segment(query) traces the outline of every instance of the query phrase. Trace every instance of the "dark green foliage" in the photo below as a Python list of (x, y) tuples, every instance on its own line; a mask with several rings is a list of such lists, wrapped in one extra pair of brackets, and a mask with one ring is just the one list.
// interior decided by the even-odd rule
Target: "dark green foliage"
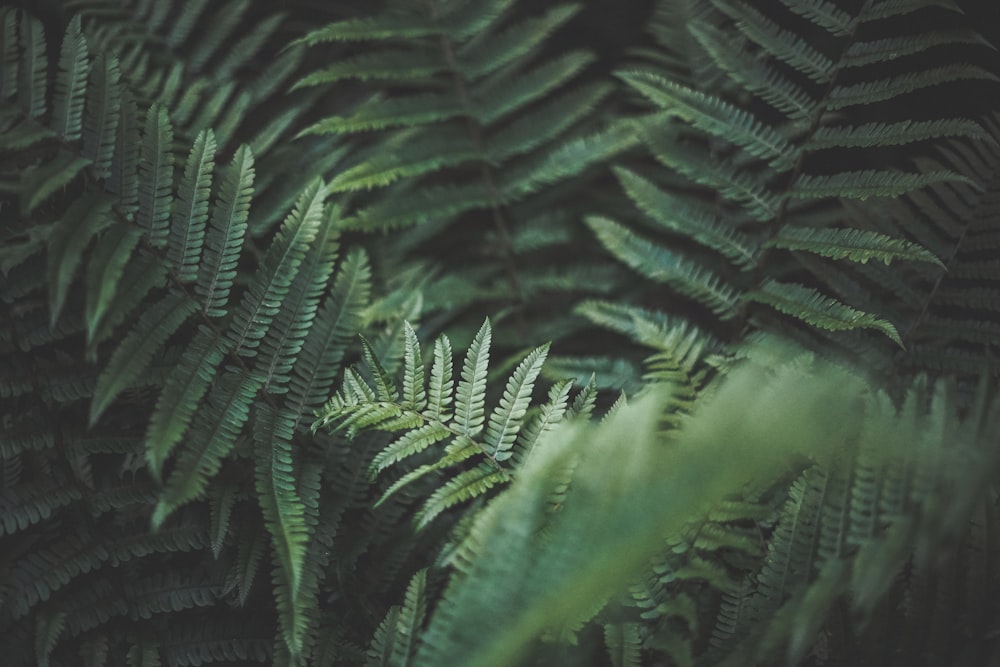
[(539, 5), (519, 0), (389, 0), (373, 3), (44, 0), (29, 8), (0, 7), (0, 654), (4, 665), (614, 665), (985, 665), (998, 661), (997, 373), (998, 65), (986, 2), (939, 0), (666, 0)]

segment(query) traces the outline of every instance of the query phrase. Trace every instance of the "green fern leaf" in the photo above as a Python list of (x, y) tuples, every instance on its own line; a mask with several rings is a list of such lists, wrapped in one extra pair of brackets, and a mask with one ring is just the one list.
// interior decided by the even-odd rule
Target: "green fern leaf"
[(262, 340), (258, 368), (262, 369), (266, 378), (265, 390), (273, 394), (286, 393), (291, 371), (315, 320), (322, 295), (333, 272), (339, 246), (333, 218), (338, 212), (332, 208), (319, 226), (316, 239), (311, 245), (298, 274), (292, 284), (287, 298), (283, 300), (268, 335)]
[(640, 635), (640, 627), (639, 623), (624, 622), (604, 625), (604, 633), (605, 645), (608, 651), (613, 667), (641, 667), (641, 651), (642, 643)]
[(872, 197), (895, 197), (936, 183), (951, 182), (963, 182), (975, 186), (972, 180), (956, 172), (946, 171), (933, 171), (921, 173), (912, 173), (893, 171), (864, 170), (822, 176), (804, 175), (797, 180), (790, 193), (793, 198), (813, 198), (838, 197), (863, 200)]
[(169, 241), (167, 256), (180, 282), (191, 282), (197, 279), (199, 262), (205, 238), (205, 229), (208, 216), (209, 200), (215, 163), (216, 142), (214, 133), (209, 129), (200, 132), (195, 139), (187, 160), (182, 180), (178, 187), (178, 194), (170, 224)]
[(829, 109), (836, 110), (890, 100), (914, 91), (962, 80), (1000, 82), (1000, 77), (981, 67), (965, 64), (954, 64), (900, 75), (856, 84), (837, 86), (832, 89), (827, 104)]
[(137, 111), (134, 100), (127, 89), (122, 89), (114, 151), (110, 166), (110, 176), (108, 180), (108, 190), (118, 195), (121, 209), (129, 216), (138, 208), (138, 157), (140, 144)]
[(168, 240), (173, 179), (173, 158), (171, 152), (174, 139), (173, 130), (166, 108), (154, 104), (147, 112), (138, 166), (139, 172), (137, 223), (146, 230), (147, 239), (155, 247), (165, 246)]
[(452, 348), (449, 340), (443, 333), (435, 342), (434, 351), (428, 395), (428, 401), (425, 413), (429, 418), (443, 422), (447, 422), (451, 416), (449, 410), (452, 398), (453, 386), (453, 365)]
[(491, 414), (485, 436), (485, 443), (494, 460), (501, 461), (511, 457), (511, 449), (519, 432), (531, 398), (532, 389), (547, 355), (549, 348), (548, 344), (533, 350), (518, 366), (510, 378), (498, 405)]
[(718, 251), (739, 266), (747, 267), (755, 263), (758, 252), (749, 238), (723, 223), (714, 213), (658, 188), (650, 181), (623, 167), (617, 167), (615, 173), (626, 192), (646, 215), (666, 229), (682, 234), (711, 249)]
[(50, 667), (50, 657), (65, 628), (66, 616), (66, 611), (55, 611), (57, 612), (39, 614), (35, 626), (35, 653), (38, 667)]
[(153, 357), (161, 348), (166, 341), (197, 309), (196, 303), (182, 294), (171, 293), (150, 307), (117, 348), (106, 367), (98, 377), (90, 410), (90, 423), (94, 424), (117, 396), (141, 375)]
[(476, 435), (482, 430), (485, 417), (485, 394), (489, 354), (492, 337), (492, 331), (488, 318), (481, 327), (470, 346), (464, 361), (461, 379), (458, 385), (455, 398), (455, 425), (460, 432), (471, 437)]
[(201, 326), (182, 356), (179, 362), (170, 372), (149, 422), (146, 435), (146, 459), (153, 475), (159, 477), (166, 459), (187, 428), (201, 400), (215, 376), (229, 345), (228, 341), (219, 337), (207, 327)]
[(881, 260), (887, 265), (894, 260), (899, 259), (928, 262), (944, 268), (944, 264), (927, 249), (915, 243), (871, 231), (855, 229), (823, 229), (786, 226), (773, 238), (766, 243), (766, 247), (773, 247), (810, 252), (835, 259), (848, 259), (855, 262), (866, 263), (870, 260)]
[(521, 466), (531, 455), (536, 446), (552, 428), (561, 422), (567, 410), (569, 393), (572, 388), (572, 381), (563, 380), (554, 384), (548, 394), (548, 400), (540, 409), (536, 417), (518, 434), (515, 446), (514, 458), (517, 467)]
[(132, 225), (119, 224), (113, 226), (99, 239), (90, 261), (86, 276), (86, 303), (85, 320), (88, 344), (92, 344), (99, 325), (104, 318), (112, 304), (119, 287), (122, 283), (122, 275), (142, 235), (142, 230)]
[(369, 468), (369, 476), (373, 479), (380, 472), (388, 467), (405, 458), (419, 453), (432, 445), (444, 440), (453, 435), (452, 431), (439, 422), (435, 421), (408, 431), (380, 451), (372, 461)]
[(18, 83), (20, 56), (18, 41), (18, 12), (11, 7), (0, 9), (2, 37), (0, 41), (1, 48), (0, 53), (0, 98), (7, 99), (13, 98), (18, 92)]
[(293, 211), (282, 224), (233, 317), (227, 336), (234, 342), (234, 350), (242, 356), (255, 357), (261, 340), (266, 334), (289, 290), (309, 247), (315, 239), (319, 226), (324, 218), (324, 203), (326, 188), (318, 178), (304, 190)]
[(406, 409), (422, 412), (427, 404), (424, 375), (424, 368), (420, 348), (420, 344), (416, 334), (409, 322), (404, 322), (405, 341), (404, 364), (403, 399), (402, 406)]
[(311, 532), (306, 521), (304, 505), (296, 489), (296, 477), (292, 451), (295, 417), (285, 412), (276, 412), (269, 407), (263, 406), (258, 409), (255, 419), (255, 475), (257, 495), (278, 563), (274, 573), (275, 591), (285, 644), (294, 657), (302, 654), (308, 620), (307, 615), (307, 602), (301, 594), (306, 555)]
[(236, 273), (236, 267), (246, 231), (254, 177), (254, 156), (245, 144), (238, 149), (228, 169), (224, 170), (221, 186), (211, 215), (204, 253), (199, 270), (196, 292), (202, 299), (206, 314), (211, 317), (221, 317), (227, 313), (226, 305)]
[(213, 556), (218, 559), (230, 530), (232, 513), (239, 499), (237, 486), (233, 483), (223, 483), (215, 483), (209, 491), (210, 536)]
[(736, 316), (740, 301), (739, 294), (724, 284), (720, 278), (695, 264), (635, 234), (619, 223), (603, 217), (591, 216), (585, 220), (601, 242), (612, 254), (644, 276), (654, 281), (667, 284), (682, 293), (704, 304), (723, 319), (729, 319)]
[(23, 214), (30, 214), (35, 210), (58, 190), (68, 185), (77, 178), (84, 169), (90, 165), (90, 161), (65, 149), (60, 149), (53, 159), (36, 168), (28, 170), (23, 174), (21, 182), (21, 205)]
[(335, 377), (340, 371), (340, 365), (349, 342), (353, 340), (361, 325), (361, 311), (368, 303), (371, 286), (371, 271), (366, 254), (356, 249), (346, 256), (337, 274), (330, 294), (321, 307), (316, 319), (305, 340), (298, 362), (293, 369), (288, 395), (288, 405), (301, 417), (322, 406), (329, 395)]
[(89, 58), (87, 42), (81, 31), (81, 21), (78, 15), (69, 21), (61, 46), (58, 69), (55, 83), (53, 104), (54, 108), (53, 128), (69, 142), (80, 139), (83, 120), (84, 100), (89, 70)]
[(940, 8), (959, 13), (963, 13), (959, 6), (952, 0), (882, 0), (867, 8), (861, 17), (864, 22), (874, 22), (910, 14), (926, 8)]
[(592, 413), (596, 403), (597, 391), (596, 375), (592, 373), (587, 383), (576, 396), (571, 406), (566, 414), (567, 418), (579, 420), (584, 420), (589, 418)]
[(114, 54), (101, 54), (96, 60), (90, 74), (89, 90), (92, 91), (84, 108), (82, 136), (83, 140), (83, 156), (90, 160), (98, 177), (107, 178), (110, 174), (110, 168), (115, 146), (115, 139), (121, 117), (120, 110), (122, 104), (119, 60)]
[[(727, 103), (722, 100), (670, 81), (650, 72), (638, 71), (625, 71), (617, 75), (671, 115), (678, 117), (714, 136), (739, 145), (752, 155), (765, 160), (778, 171), (786, 171), (792, 168), (797, 156), (792, 146), (779, 132), (765, 125), (750, 113)], [(660, 118), (656, 115), (655, 120), (660, 123)]]
[(256, 376), (231, 371), (224, 374), (209, 394), (206, 405), (196, 414), (190, 436), (178, 457), (176, 466), (166, 482), (151, 519), (154, 530), (160, 528), (167, 517), (182, 505), (202, 496), (209, 481), (219, 470), (225, 457), (232, 449), (249, 415), (249, 406), (262, 385), (262, 379)]
[(990, 142), (996, 141), (977, 121), (967, 119), (956, 118), (928, 121), (904, 121), (889, 123), (868, 123), (856, 126), (828, 126), (819, 128), (809, 141), (807, 147), (809, 151), (833, 148), (861, 148), (898, 145), (947, 137), (962, 137), (979, 141)]
[(421, 479), (430, 474), (460, 463), (483, 453), (481, 446), (464, 435), (459, 435), (448, 447), (448, 452), (435, 463), (422, 465), (402, 476), (388, 488), (374, 505), (376, 508), (380, 506), (401, 489)]
[(827, 0), (781, 0), (791, 11), (838, 36), (844, 37), (850, 34), (854, 21), (851, 16)]
[(498, 468), (493, 462), (484, 462), (471, 469), (460, 472), (434, 491), (415, 516), (415, 525), (418, 530), (425, 528), (442, 512), (455, 505), (483, 495), (496, 485), (508, 482), (511, 478), (506, 471)]
[(723, 31), (705, 22), (696, 22), (689, 30), (699, 43), (712, 57), (714, 61), (738, 83), (749, 91), (759, 96), (775, 108), (806, 127), (811, 123), (816, 107), (816, 102), (803, 89), (757, 58), (746, 58), (744, 52), (733, 46), (731, 37)]
[(829, 297), (823, 295), (814, 289), (797, 284), (768, 280), (757, 290), (748, 294), (748, 299), (769, 305), (782, 312), (793, 316), (821, 329), (836, 331), (864, 328), (874, 329), (881, 332), (902, 347), (902, 342), (896, 329), (891, 323), (875, 315), (857, 310)]
[(427, 610), (426, 591), (426, 569), (422, 569), (413, 575), (409, 583), (405, 594), (403, 606), (398, 616), (389, 664), (395, 667), (406, 667), (410, 665), (420, 638)]
[(374, 378), (376, 394), (377, 400), (383, 402), (393, 402), (397, 401), (399, 396), (398, 391), (392, 378), (376, 357), (376, 353), (367, 339), (363, 336), (361, 336), (363, 358), (371, 371)]
[[(125, 267), (121, 282), (113, 291), (112, 301), (108, 306), (103, 316), (97, 320), (92, 333), (88, 330), (88, 360), (96, 361), (96, 346), (108, 338), (116, 328), (128, 317), (133, 314), (151, 290), (164, 286), (167, 276), (167, 272), (163, 264), (144, 254), (133, 254), (131, 260)], [(92, 262), (89, 269), (96, 273), (97, 269)], [(136, 227), (132, 227), (141, 236), (142, 231)]]
[(353, 79), (362, 81), (379, 80), (401, 81), (430, 78), (447, 67), (446, 63), (441, 56), (439, 49), (428, 50), (422, 49), (416, 44), (414, 49), (403, 50), (387, 50), (346, 59), (314, 72), (300, 80), (293, 86), (293, 90), (336, 82), (346, 79)]
[(765, 49), (769, 54), (818, 83), (830, 81), (834, 67), (834, 62), (795, 34), (781, 28), (751, 5), (736, 2), (732, 0), (713, 0), (714, 5), (734, 20), (737, 26), (745, 35)]
[(84, 252), (92, 237), (111, 223), (111, 201), (96, 195), (88, 195), (78, 199), (64, 212), (62, 224), (58, 225), (48, 239), (48, 278), (51, 327), (57, 322)]
[(156, 645), (138, 644), (132, 646), (126, 655), (128, 667), (161, 667), (162, 664), (160, 654)]
[(842, 61), (842, 67), (865, 67), (873, 64), (887, 63), (894, 60), (944, 46), (960, 46), (966, 44), (983, 44), (983, 38), (975, 32), (968, 30), (941, 30), (937, 31), (925, 31), (915, 35), (896, 35), (872, 41), (856, 41), (848, 48)]
[(45, 114), (47, 106), (48, 59), (46, 42), (42, 23), (23, 10), (21, 13), (20, 40), (22, 55), (19, 80), (16, 88), (20, 105), (27, 115), (33, 118), (37, 118)]
[(314, 134), (340, 134), (400, 127), (405, 128), (439, 122), (464, 115), (466, 111), (452, 95), (430, 93), (426, 94), (413, 95), (400, 99), (382, 99), (378, 97), (356, 108), (352, 115), (344, 117), (336, 116), (328, 117), (303, 130), (298, 136)]

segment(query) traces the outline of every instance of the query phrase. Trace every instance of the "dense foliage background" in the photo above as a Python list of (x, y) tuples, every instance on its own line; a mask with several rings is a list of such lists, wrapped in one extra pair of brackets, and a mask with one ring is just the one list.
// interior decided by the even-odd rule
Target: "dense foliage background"
[(720, 665), (1000, 665), (997, 487), (1000, 426), (995, 352), (1000, 326), (1000, 9), (992, 0), (613, 0), (541, 5), (523, 0), (387, 0), (383, 2), (49, 0), (0, 6), (0, 648), (3, 665)]

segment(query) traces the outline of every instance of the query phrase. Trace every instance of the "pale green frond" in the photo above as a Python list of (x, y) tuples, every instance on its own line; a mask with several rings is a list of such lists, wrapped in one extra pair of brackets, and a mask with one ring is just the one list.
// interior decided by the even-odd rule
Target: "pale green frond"
[(509, 379), (499, 403), (490, 416), (485, 435), (485, 446), (495, 460), (502, 461), (510, 457), (514, 442), (519, 433), (531, 399), (531, 394), (536, 380), (549, 350), (549, 345), (544, 345), (533, 350), (517, 367)]
[(420, 412), (427, 406), (427, 398), (425, 386), (424, 370), (419, 341), (415, 332), (409, 322), (404, 322), (405, 345), (404, 360), (403, 398), (402, 407)]
[(399, 397), (398, 390), (393, 379), (379, 361), (374, 350), (368, 340), (362, 334), (361, 339), (363, 357), (374, 379), (377, 399), (381, 402), (393, 402), (397, 401)]
[(542, 405), (537, 414), (518, 434), (514, 447), (514, 459), (518, 468), (532, 455), (535, 448), (544, 438), (549, 431), (561, 422), (567, 411), (569, 394), (573, 385), (572, 381), (562, 380), (553, 384), (549, 391), (546, 403)]
[(485, 419), (485, 393), (490, 349), (492, 338), (492, 330), (488, 317), (474, 338), (464, 360), (461, 377), (455, 395), (455, 426), (462, 433), (472, 438), (482, 430)]
[(415, 525), (418, 530), (425, 528), (441, 513), (453, 506), (484, 495), (495, 486), (508, 482), (511, 478), (506, 471), (499, 469), (491, 462), (487, 461), (479, 464), (474, 468), (460, 472), (435, 490), (419, 510), (415, 518)]
[(397, 620), (397, 627), (391, 653), (391, 667), (406, 667), (410, 664), (418, 646), (426, 616), (428, 603), (427, 598), (426, 568), (416, 572), (410, 580), (405, 593), (404, 603)]
[(430, 418), (444, 422), (448, 421), (451, 415), (449, 411), (452, 399), (454, 383), (452, 378), (453, 372), (453, 354), (451, 344), (446, 335), (442, 334), (435, 342), (433, 359), (430, 374), (427, 408), (425, 414)]

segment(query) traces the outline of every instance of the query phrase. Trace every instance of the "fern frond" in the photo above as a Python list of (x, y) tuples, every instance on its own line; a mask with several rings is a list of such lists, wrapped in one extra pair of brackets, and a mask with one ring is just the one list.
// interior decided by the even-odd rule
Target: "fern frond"
[[(87, 268), (85, 283), (86, 287), (85, 318), (88, 344), (94, 344), (99, 326), (105, 319), (115, 300), (127, 264), (132, 258), (136, 247), (142, 236), (142, 230), (134, 226), (121, 224), (111, 226), (98, 241)], [(158, 272), (150, 271), (155, 276)]]
[(810, 252), (836, 259), (848, 259), (856, 262), (865, 263), (871, 260), (880, 260), (887, 265), (898, 259), (928, 262), (944, 268), (944, 264), (928, 250), (915, 243), (870, 231), (855, 229), (822, 229), (787, 226), (781, 229), (776, 236), (767, 242), (766, 246)]
[(111, 201), (97, 195), (80, 197), (67, 210), (64, 215), (65, 222), (57, 227), (48, 240), (48, 274), (50, 317), (50, 324), (54, 327), (62, 310), (72, 282), (87, 246), (93, 236), (111, 224)]
[(814, 326), (831, 331), (849, 330), (860, 328), (870, 328), (881, 332), (898, 344), (903, 345), (898, 332), (892, 324), (874, 314), (862, 312), (824, 295), (814, 289), (797, 284), (768, 280), (759, 289), (747, 295), (748, 299), (769, 305), (781, 312), (791, 315)]
[(197, 304), (183, 295), (170, 294), (149, 308), (144, 317), (130, 332), (116, 350), (108, 364), (99, 376), (90, 408), (90, 422), (94, 425), (115, 398), (139, 376), (166, 341), (197, 309)]
[(224, 170), (218, 196), (210, 217), (204, 253), (199, 269), (195, 292), (201, 297), (206, 314), (213, 318), (227, 314), (226, 306), (236, 273), (236, 266), (246, 230), (255, 171), (253, 154), (246, 145), (237, 150), (229, 167)]
[(474, 468), (460, 472), (435, 490), (422, 506), (415, 516), (415, 524), (418, 529), (425, 528), (439, 515), (449, 508), (485, 494), (496, 485), (510, 482), (510, 476), (505, 470), (499, 469), (489, 461), (478, 465)]
[(154, 475), (159, 477), (164, 462), (189, 425), (202, 398), (212, 382), (229, 346), (229, 342), (219, 337), (207, 327), (201, 326), (176, 366), (171, 370), (151, 416), (146, 434), (146, 459)]
[(205, 228), (208, 217), (209, 201), (215, 164), (216, 140), (212, 130), (204, 130), (197, 135), (188, 156), (170, 223), (169, 242), (167, 256), (173, 266), (178, 279), (182, 282), (191, 282), (197, 279), (200, 259), (205, 238)]
[(453, 390), (453, 361), (451, 344), (446, 336), (442, 335), (435, 341), (434, 350), (434, 357), (432, 362), (426, 415), (431, 418), (444, 422), (450, 418), (449, 408), (451, 403)]
[(47, 47), (42, 24), (27, 12), (21, 12), (21, 21), (19, 35), (22, 48), (22, 59), (17, 86), (11, 88), (17, 91), (19, 104), (29, 117), (38, 118), (47, 112), (47, 96), (48, 64)]
[(509, 379), (500, 402), (491, 414), (485, 435), (485, 443), (494, 459), (500, 461), (510, 458), (515, 438), (520, 429), (530, 401), (532, 389), (547, 355), (550, 346), (546, 345), (534, 350), (520, 363)]
[(324, 184), (317, 180), (310, 184), (303, 192), (295, 209), (284, 222), (272, 242), (254, 279), (251, 283), (234, 315), (227, 335), (234, 343), (233, 349), (242, 356), (255, 357), (260, 340), (266, 336), (269, 328), (280, 308), (280, 304), (286, 297), (310, 245), (314, 240), (324, 216), (324, 200), (326, 193)]
[(758, 252), (753, 246), (752, 240), (738, 231), (726, 225), (712, 212), (658, 188), (650, 181), (623, 167), (617, 167), (615, 173), (626, 192), (639, 207), (657, 224), (668, 230), (677, 232), (721, 253), (740, 267), (746, 267), (755, 263)]
[(273, 575), (279, 615), (285, 644), (295, 660), (302, 654), (307, 624), (307, 601), (301, 594), (307, 548), (311, 532), (306, 522), (304, 505), (297, 491), (292, 450), (295, 416), (263, 406), (256, 410), (254, 431), (256, 468), (255, 476), (258, 499), (278, 562)]
[(680, 118), (713, 135), (739, 145), (751, 155), (766, 161), (779, 173), (791, 169), (798, 155), (782, 134), (772, 128), (765, 125), (749, 112), (712, 97), (644, 71), (625, 71), (617, 75), (671, 115)]
[(485, 419), (485, 391), (490, 348), (492, 339), (492, 329), (487, 318), (476, 334), (464, 360), (461, 377), (455, 395), (455, 423), (460, 432), (471, 437), (476, 435), (482, 430)]
[(223, 375), (209, 393), (205, 407), (196, 413), (190, 438), (179, 455), (175, 467), (165, 483), (164, 488), (154, 510), (151, 520), (154, 529), (159, 529), (168, 516), (182, 505), (202, 496), (209, 481), (219, 470), (225, 457), (234, 446), (242, 428), (249, 416), (249, 406), (262, 385), (262, 381), (259, 377), (238, 372), (229, 371)]
[(722, 319), (729, 319), (736, 315), (740, 301), (740, 295), (728, 286), (717, 276), (686, 259), (633, 233), (627, 227), (607, 218), (592, 216), (586, 220), (602, 243), (611, 253), (649, 279), (669, 285), (680, 292), (704, 304)]
[(171, 188), (173, 184), (173, 167), (172, 146), (174, 139), (173, 129), (166, 109), (155, 105), (147, 111), (139, 159), (138, 209), (135, 216), (139, 225), (146, 230), (147, 239), (155, 247), (161, 247), (167, 244), (169, 234), (171, 199)]
[(84, 100), (90, 65), (86, 39), (82, 33), (80, 17), (76, 16), (69, 21), (61, 46), (58, 69), (55, 83), (53, 105), (53, 128), (67, 141), (75, 141), (80, 138), (83, 122)]
[(855, 126), (823, 126), (815, 132), (807, 145), (809, 150), (817, 150), (833, 148), (860, 148), (899, 145), (947, 137), (961, 137), (981, 141), (992, 142), (996, 141), (977, 121), (960, 118), (926, 121), (902, 121), (890, 123), (867, 123)]

